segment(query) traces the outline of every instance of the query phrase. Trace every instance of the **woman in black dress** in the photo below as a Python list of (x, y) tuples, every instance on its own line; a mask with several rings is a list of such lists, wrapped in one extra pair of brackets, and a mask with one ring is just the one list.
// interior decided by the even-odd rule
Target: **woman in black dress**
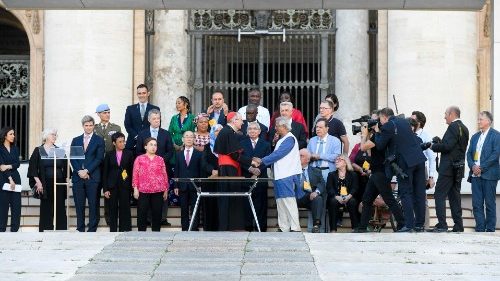
[[(67, 172), (67, 160), (61, 159), (56, 160), (56, 169), (54, 175), (54, 163), (53, 158), (56, 147), (55, 142), (57, 139), (57, 129), (45, 129), (42, 134), (42, 145), (34, 149), (29, 161), (28, 175), (30, 186), (36, 188), (35, 192), (39, 194), (40, 203), (39, 231), (50, 230), (54, 229), (53, 223), (54, 205), (54, 177), (57, 183), (64, 183)], [(56, 197), (56, 230), (66, 230), (67, 226), (66, 209), (65, 202), (67, 195), (67, 189), (62, 186), (58, 186)], [(61, 157), (62, 155), (56, 152), (56, 156)]]

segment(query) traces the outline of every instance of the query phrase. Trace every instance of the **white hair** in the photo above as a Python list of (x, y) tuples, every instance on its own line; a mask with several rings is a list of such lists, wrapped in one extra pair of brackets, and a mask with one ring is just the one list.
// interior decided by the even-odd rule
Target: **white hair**
[(286, 131), (291, 131), (291, 125), (289, 121), (291, 119), (284, 117), (277, 117), (275, 121), (275, 126), (283, 126), (288, 130)]
[(43, 130), (42, 135), (42, 143), (45, 143), (46, 140), (49, 135), (52, 134), (57, 135), (57, 129), (53, 128), (45, 128), (47, 129)]
[(247, 133), (248, 135), (248, 133), (250, 129), (250, 128), (254, 128), (259, 130), (260, 131), (261, 129), (259, 123), (256, 121), (252, 122), (248, 122)]
[(287, 102), (282, 102), (280, 103), (280, 107), (288, 107), (293, 108), (293, 103), (286, 101)]

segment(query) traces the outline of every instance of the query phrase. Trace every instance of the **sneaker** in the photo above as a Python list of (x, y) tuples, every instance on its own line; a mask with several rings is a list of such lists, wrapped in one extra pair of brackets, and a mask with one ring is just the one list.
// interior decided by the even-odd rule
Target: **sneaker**
[(397, 230), (398, 233), (413, 232), (414, 232), (413, 228), (409, 228), (405, 226), (404, 225), (401, 229)]
[(314, 225), (312, 229), (312, 233), (320, 233), (320, 225)]

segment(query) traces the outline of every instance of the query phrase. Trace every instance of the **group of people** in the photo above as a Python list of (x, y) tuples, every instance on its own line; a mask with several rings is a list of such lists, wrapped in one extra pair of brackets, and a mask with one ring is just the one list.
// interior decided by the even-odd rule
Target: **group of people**
[[(267, 168), (271, 168), (278, 215), (278, 232), (301, 231), (298, 207), (311, 210), (311, 232), (320, 232), (328, 225), (331, 233), (341, 224), (343, 212), (348, 212), (354, 232), (367, 232), (374, 200), (380, 195), (396, 219), (398, 232), (424, 231), (426, 200), (426, 188), (435, 187), (436, 211), (439, 223), (429, 231), (442, 232), (447, 230), (445, 201), (448, 196), (454, 222), (453, 231), (463, 231), (460, 197), (460, 186), (465, 164), (470, 166), (476, 231), (494, 231), (496, 222), (495, 190), (499, 175), (500, 134), (490, 126), (493, 121), (491, 113), (484, 111), (479, 114), (479, 132), (472, 136), (468, 151), (469, 136), (467, 128), (460, 120), (460, 110), (453, 106), (446, 109), (445, 118), (449, 126), (442, 140), (430, 137), (424, 129), (426, 118), (422, 112), (414, 111), (410, 120), (397, 117), (389, 107), (371, 114), (377, 124), (363, 124), (359, 143), (351, 150), (345, 126), (334, 116), (340, 105), (335, 94), (328, 95), (321, 103), (311, 133), (301, 111), (293, 106), (293, 96), (288, 92), (281, 93), (279, 107), (272, 113), (261, 105), (261, 91), (252, 89), (248, 94), (248, 104), (237, 111), (231, 111), (225, 102), (223, 91), (216, 91), (212, 94), (211, 105), (203, 112), (196, 115), (192, 113), (189, 99), (183, 96), (177, 98), (175, 105), (178, 113), (172, 116), (168, 130), (161, 127), (161, 111), (149, 102), (149, 88), (143, 84), (137, 87), (138, 103), (127, 107), (124, 121), (127, 137), (121, 132), (121, 127), (110, 122), (110, 107), (103, 103), (95, 109), (100, 121), (96, 123), (92, 116), (85, 115), (81, 121), (83, 133), (72, 140), (71, 147), (83, 147), (84, 159), (60, 159), (55, 162), (47, 158), (56, 151), (57, 129), (45, 129), (42, 135), (42, 144), (34, 149), (29, 162), (28, 177), (33, 190), (41, 200), (39, 230), (67, 229), (65, 203), (67, 189), (58, 189), (54, 224), (54, 182), (65, 182), (69, 160), (78, 231), (96, 231), (99, 222), (101, 195), (105, 198), (105, 217), (111, 231), (128, 231), (132, 230), (131, 205), (137, 203), (137, 228), (144, 232), (150, 224), (152, 231), (160, 231), (161, 225), (169, 225), (167, 218), (169, 196), (179, 197), (182, 230), (188, 230), (190, 219), (194, 220), (194, 230), (198, 229), (200, 212), (192, 218), (198, 194), (191, 184), (171, 181), (174, 178), (201, 178), (227, 176), (269, 178)], [(0, 231), (6, 230), (8, 212), (11, 208), (11, 231), (18, 231), (21, 211), (21, 196), (14, 188), (20, 184), (19, 153), (15, 145), (15, 131), (11, 128), (3, 128), (0, 135), (0, 182), (4, 188), (0, 191)], [(249, 203), (240, 197), (203, 198), (201, 209), (204, 230), (213, 231), (242, 230), (253, 231), (257, 229)], [(259, 182), (252, 194), (259, 230), (267, 231), (268, 182)], [(247, 184), (221, 183), (203, 183), (202, 190), (224, 192), (249, 190)], [(391, 185), (393, 175), (397, 180), (401, 207), (394, 197)], [(436, 170), (435, 153), (441, 153), (440, 165)], [(88, 201), (88, 224), (84, 219)]]

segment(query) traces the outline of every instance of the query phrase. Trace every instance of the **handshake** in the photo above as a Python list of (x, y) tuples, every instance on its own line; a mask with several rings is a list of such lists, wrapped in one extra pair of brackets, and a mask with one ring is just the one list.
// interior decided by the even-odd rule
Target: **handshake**
[(254, 157), (252, 158), (251, 167), (247, 170), (251, 173), (256, 177), (260, 175), (260, 169), (258, 168), (261, 164), (262, 162), (260, 158)]

